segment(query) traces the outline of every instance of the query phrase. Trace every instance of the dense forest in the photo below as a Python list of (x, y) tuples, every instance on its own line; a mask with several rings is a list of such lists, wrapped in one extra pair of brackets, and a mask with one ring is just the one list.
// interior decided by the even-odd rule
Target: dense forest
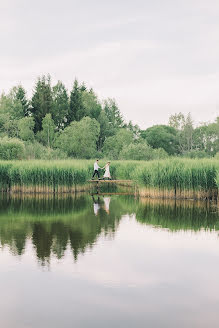
[(95, 158), (146, 160), (161, 159), (171, 156), (177, 156), (194, 158), (219, 157), (219, 117), (212, 123), (204, 123), (196, 128), (190, 114), (186, 116), (180, 113), (170, 116), (168, 125), (158, 125), (142, 130), (131, 122), (127, 123), (124, 119), (114, 99), (99, 100), (93, 89), (89, 89), (84, 83), (79, 83), (77, 79), (74, 81), (72, 89), (69, 93), (64, 84), (60, 81), (52, 85), (50, 76), (42, 76), (37, 79), (31, 98), (27, 96), (25, 89), (20, 85), (13, 87), (8, 94), (2, 93), (0, 97), (0, 159), (38, 159)]

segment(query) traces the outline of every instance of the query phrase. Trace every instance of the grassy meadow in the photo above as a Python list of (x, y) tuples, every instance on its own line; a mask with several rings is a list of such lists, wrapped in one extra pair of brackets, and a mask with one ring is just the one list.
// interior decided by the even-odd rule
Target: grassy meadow
[[(111, 166), (111, 172), (113, 179), (131, 179), (135, 181), (139, 194), (143, 196), (153, 197), (174, 198), (216, 198), (218, 193), (219, 181), (219, 160), (213, 159), (202, 159), (204, 160), (171, 158), (166, 160), (142, 161), (112, 161)], [(38, 160), (28, 161), (0, 161), (0, 190), (8, 192), (71, 192), (88, 190), (90, 187), (87, 182), (92, 176), (94, 160), (56, 160), (52, 161)], [(100, 167), (103, 167), (106, 161), (100, 160)], [(100, 170), (100, 175), (104, 172)]]

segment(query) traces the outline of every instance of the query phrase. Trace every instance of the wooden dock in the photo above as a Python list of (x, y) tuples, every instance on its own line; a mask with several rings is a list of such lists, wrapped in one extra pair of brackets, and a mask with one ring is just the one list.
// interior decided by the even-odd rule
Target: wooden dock
[(88, 180), (89, 183), (107, 183), (122, 184), (120, 183), (124, 184), (128, 184), (133, 183), (133, 180), (109, 180), (99, 179), (101, 180), (97, 179), (99, 180)]

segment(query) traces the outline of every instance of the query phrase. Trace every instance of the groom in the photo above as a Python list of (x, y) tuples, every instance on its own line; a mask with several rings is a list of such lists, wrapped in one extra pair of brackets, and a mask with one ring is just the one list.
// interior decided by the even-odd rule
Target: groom
[(100, 177), (98, 169), (101, 169), (98, 164), (99, 161), (98, 158), (94, 164), (94, 170), (93, 174), (92, 179), (94, 179), (94, 176), (97, 175), (99, 180), (100, 180)]

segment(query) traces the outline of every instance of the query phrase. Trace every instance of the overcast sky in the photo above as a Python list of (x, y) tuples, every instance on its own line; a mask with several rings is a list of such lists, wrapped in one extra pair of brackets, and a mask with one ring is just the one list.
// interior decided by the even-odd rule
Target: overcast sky
[(42, 74), (51, 74), (53, 82), (61, 79), (69, 90), (75, 77), (93, 87), (101, 99), (108, 97), (115, 98), (126, 120), (131, 120), (143, 128), (156, 124), (162, 124), (167, 123), (170, 114), (181, 111), (185, 113), (191, 112), (195, 122), (213, 121), (219, 113), (219, 0), (92, 0), (77, 1), (71, 0), (0, 0), (0, 91), (7, 91), (13, 86), (21, 82), (30, 94), (33, 88), (36, 77)]

